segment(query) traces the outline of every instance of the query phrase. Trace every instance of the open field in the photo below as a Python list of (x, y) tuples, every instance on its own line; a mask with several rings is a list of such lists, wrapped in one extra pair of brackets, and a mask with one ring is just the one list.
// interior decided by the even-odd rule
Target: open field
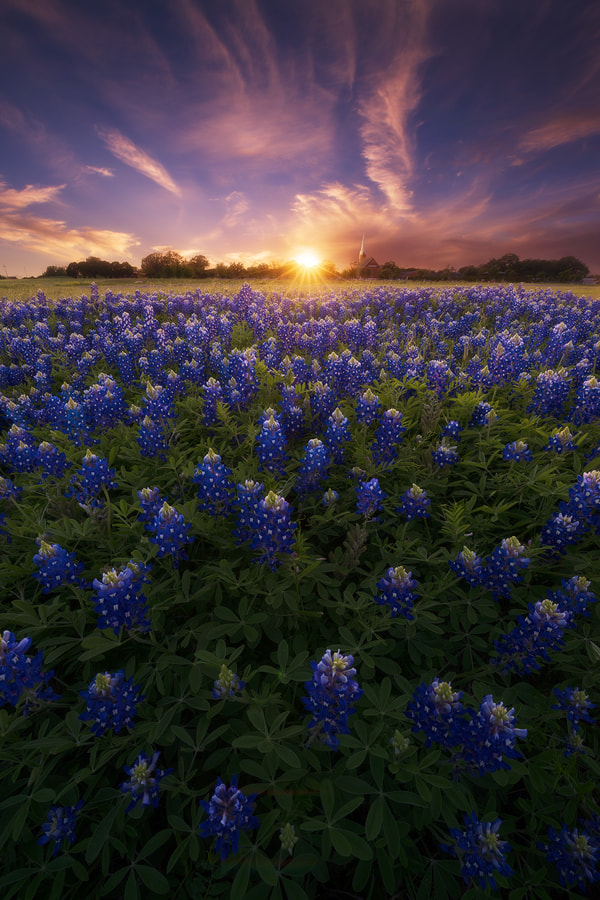
[[(247, 279), (208, 279), (194, 280), (178, 279), (134, 280), (100, 279), (96, 282), (101, 295), (108, 290), (115, 294), (122, 293), (127, 296), (136, 292), (181, 293), (199, 290), (208, 293), (236, 294)], [(251, 280), (252, 287), (266, 294), (300, 291), (309, 292), (328, 290), (369, 288), (376, 286), (412, 289), (421, 287), (442, 288), (474, 287), (474, 283), (446, 282), (404, 282), (376, 281), (367, 283), (358, 280), (307, 278), (303, 282), (281, 279)], [(0, 280), (0, 303), (3, 299), (23, 301), (35, 296), (40, 289), (46, 297), (53, 300), (89, 294), (89, 281), (61, 278), (24, 278), (19, 280), (7, 279)], [(528, 284), (523, 286), (527, 290), (544, 289), (563, 292), (571, 292), (578, 296), (600, 298), (600, 286), (541, 284)]]
[[(102, 283), (91, 300), (89, 284), (37, 280), (16, 283), (25, 299), (0, 304), (0, 848), (2, 900), (213, 898), (240, 900), (449, 900), (480, 900), (489, 884), (508, 900), (568, 900), (594, 890), (600, 855), (600, 602), (600, 379), (600, 303), (569, 293), (488, 285), (330, 284), (313, 290), (269, 282), (254, 287), (231, 282)], [(52, 303), (26, 303), (41, 288)]]

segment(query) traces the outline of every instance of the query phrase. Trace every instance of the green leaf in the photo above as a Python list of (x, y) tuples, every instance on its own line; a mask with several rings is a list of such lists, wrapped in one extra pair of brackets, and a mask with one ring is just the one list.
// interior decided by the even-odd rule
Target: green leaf
[(333, 820), (334, 814), (334, 790), (332, 782), (328, 779), (324, 779), (320, 785), (320, 795), (323, 808), (326, 817), (329, 821)]
[(108, 839), (113, 825), (119, 811), (122, 807), (120, 803), (115, 803), (111, 808), (107, 814), (93, 830), (86, 850), (85, 859), (86, 863), (90, 864), (96, 859), (105, 843)]
[(352, 853), (351, 845), (347, 837), (347, 832), (344, 830), (332, 828), (329, 833), (333, 847), (339, 854), (345, 857), (349, 857)]
[(365, 825), (365, 836), (368, 841), (373, 841), (379, 834), (382, 828), (383, 822), (383, 809), (385, 802), (382, 796), (378, 796), (371, 805), (367, 817)]
[(171, 838), (173, 833), (170, 829), (163, 829), (152, 836), (147, 842), (139, 853), (137, 859), (143, 859), (151, 855)]
[(170, 892), (170, 884), (168, 880), (163, 874), (153, 867), (144, 865), (137, 865), (135, 870), (148, 889), (158, 894), (166, 894)]
[(124, 900), (139, 900), (139, 889), (134, 870), (132, 869), (129, 874), (125, 888), (124, 896)]

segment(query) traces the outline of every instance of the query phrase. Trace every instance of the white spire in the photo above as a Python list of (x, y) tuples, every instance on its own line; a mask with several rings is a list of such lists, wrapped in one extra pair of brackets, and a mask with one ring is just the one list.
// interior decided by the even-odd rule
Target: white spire
[(359, 255), (359, 261), (366, 259), (365, 241), (365, 237), (363, 232), (362, 238), (361, 249)]

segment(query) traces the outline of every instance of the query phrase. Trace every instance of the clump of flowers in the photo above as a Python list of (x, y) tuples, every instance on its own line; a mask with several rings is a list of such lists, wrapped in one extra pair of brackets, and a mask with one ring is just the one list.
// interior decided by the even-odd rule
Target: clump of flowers
[(367, 519), (371, 519), (377, 521), (375, 514), (383, 510), (383, 501), (388, 495), (381, 489), (378, 478), (373, 478), (368, 481), (360, 481), (356, 488), (357, 499), (356, 512), (361, 515), (364, 515)]
[(92, 722), (91, 730), (94, 735), (99, 736), (103, 735), (106, 731), (111, 730), (118, 734), (124, 728), (133, 730), (133, 722), (137, 709), (137, 705), (144, 700), (144, 696), (138, 693), (139, 685), (134, 686), (132, 678), (126, 679), (123, 670), (113, 674), (107, 672), (98, 673), (87, 689), (79, 694), (86, 700), (86, 711), (79, 716), (80, 720)]
[(548, 839), (546, 843), (538, 842), (539, 848), (545, 852), (547, 859), (555, 865), (558, 871), (560, 882), (566, 888), (578, 888), (585, 892), (588, 884), (598, 881), (599, 877), (597, 866), (600, 856), (600, 845), (597, 838), (584, 829), (569, 829), (564, 822), (559, 832), (551, 826), (548, 831)]
[(517, 440), (505, 445), (502, 458), (506, 461), (523, 462), (532, 461), (532, 452), (528, 447), (527, 443), (521, 440)]
[(328, 420), (328, 426), (324, 436), (324, 442), (330, 453), (333, 461), (338, 464), (343, 462), (345, 450), (344, 443), (350, 440), (351, 436), (347, 417), (345, 417), (340, 409), (336, 407)]
[(81, 506), (88, 508), (96, 508), (101, 506), (101, 501), (98, 496), (102, 489), (108, 490), (117, 487), (117, 483), (114, 479), (115, 470), (109, 467), (108, 461), (94, 454), (88, 449), (82, 460), (82, 465), (79, 471), (71, 477), (71, 486), (65, 493), (66, 497), (74, 496)]
[(264, 415), (261, 430), (257, 439), (257, 453), (259, 461), (259, 468), (278, 475), (284, 474), (287, 457), (285, 450), (287, 439), (278, 416), (269, 408)]
[(512, 848), (506, 841), (500, 840), (498, 832), (502, 821), (498, 818), (491, 822), (481, 822), (474, 812), (464, 816), (465, 829), (449, 829), (454, 842), (450, 845), (441, 845), (442, 849), (458, 858), (462, 865), (462, 875), (466, 883), (476, 879), (483, 890), (489, 886), (494, 890), (498, 889), (494, 875), (499, 874), (507, 877), (514, 874), (504, 856)]
[(158, 557), (162, 558), (168, 556), (172, 557), (173, 565), (177, 569), (180, 559), (187, 559), (187, 553), (184, 548), (186, 544), (191, 542), (195, 539), (188, 535), (192, 523), (186, 523), (183, 515), (178, 513), (176, 509), (164, 501), (160, 509), (150, 523), (150, 529), (153, 533), (149, 539), (158, 546)]
[(148, 632), (151, 626), (147, 601), (145, 595), (141, 592), (143, 583), (148, 581), (147, 573), (150, 568), (130, 560), (127, 565), (118, 569), (114, 568), (103, 574), (102, 580), (94, 579), (93, 586), (97, 592), (94, 610), (99, 617), (98, 624), (99, 629), (111, 628), (117, 636), (122, 628), (129, 632), (136, 630), (142, 633)]
[(485, 401), (481, 401), (476, 406), (473, 411), (469, 426), (472, 427), (487, 425), (491, 424), (497, 420), (497, 415), (491, 404)]
[(281, 562), (275, 554), (291, 554), (295, 541), (293, 533), (297, 527), (296, 523), (291, 522), (292, 507), (285, 499), (274, 491), (270, 491), (264, 499), (259, 501), (256, 510), (256, 530), (252, 531), (250, 539), (250, 547), (261, 554), (252, 560), (259, 563), (266, 563), (273, 572)]
[(301, 461), (296, 482), (296, 490), (299, 496), (303, 496), (316, 489), (322, 481), (326, 478), (331, 459), (328, 449), (320, 439), (314, 438), (309, 441), (305, 449), (305, 454)]
[(587, 693), (582, 689), (569, 687), (563, 690), (554, 687), (554, 693), (558, 701), (552, 708), (566, 712), (568, 721), (571, 725), (573, 732), (577, 733), (580, 727), (579, 722), (583, 721), (594, 724), (594, 720), (589, 714), (588, 710), (595, 708), (595, 704), (591, 703)]
[(396, 617), (400, 612), (407, 620), (413, 620), (412, 610), (414, 601), (419, 596), (416, 592), (417, 584), (416, 580), (412, 578), (412, 573), (405, 570), (402, 566), (388, 568), (385, 576), (376, 584), (380, 592), (374, 599), (380, 605), (389, 605), (392, 617)]
[(493, 641), (498, 655), (490, 661), (504, 671), (513, 670), (520, 674), (528, 674), (541, 668), (540, 659), (546, 662), (550, 661), (550, 652), (564, 645), (563, 633), (566, 629), (572, 627), (572, 614), (560, 593), (554, 594), (550, 592), (548, 598), (530, 605), (527, 617), (518, 616), (515, 627), (508, 633)]
[(357, 421), (361, 424), (370, 425), (376, 421), (381, 407), (381, 403), (378, 397), (373, 392), (370, 387), (359, 397), (356, 403), (355, 409)]
[(375, 465), (389, 465), (395, 458), (397, 454), (397, 448), (401, 441), (406, 429), (402, 424), (403, 416), (397, 409), (392, 408), (385, 411), (381, 417), (380, 424), (375, 433), (375, 439), (371, 446), (372, 459)]
[(199, 510), (208, 511), (212, 516), (225, 515), (230, 511), (234, 490), (233, 485), (230, 480), (232, 473), (230, 469), (222, 463), (221, 457), (210, 447), (208, 451), (204, 457), (202, 463), (197, 466), (191, 479), (198, 487), (197, 493)]
[(448, 438), (443, 438), (441, 442), (438, 446), (432, 453), (432, 460), (441, 468), (454, 465), (459, 461), (459, 457), (456, 446), (449, 443)]
[(159, 801), (158, 797), (161, 780), (170, 774), (174, 769), (158, 770), (156, 766), (161, 752), (156, 751), (151, 759), (143, 752), (138, 757), (135, 763), (131, 766), (124, 766), (125, 773), (129, 776), (129, 781), (121, 783), (121, 791), (125, 794), (130, 794), (132, 798), (126, 809), (126, 813), (130, 812), (137, 804), (141, 798), (143, 807), (151, 806), (157, 809)]
[(26, 655), (32, 643), (32, 639), (27, 637), (18, 641), (13, 633), (5, 629), (0, 639), (0, 707), (7, 703), (15, 708), (21, 697), (25, 696), (24, 716), (28, 714), (35, 701), (51, 701), (59, 698), (48, 685), (54, 674), (53, 671), (42, 672), (43, 655), (41, 651), (32, 657)]
[(500, 546), (495, 548), (491, 556), (486, 557), (485, 566), (482, 572), (482, 586), (491, 591), (495, 599), (502, 597), (510, 597), (511, 584), (522, 581), (521, 571), (529, 566), (529, 558), (525, 556), (525, 548), (514, 535), (502, 540)]
[(408, 521), (418, 518), (428, 518), (430, 514), (428, 510), (431, 501), (427, 496), (426, 492), (417, 485), (413, 483), (412, 487), (403, 493), (401, 500), (401, 504), (396, 510), (397, 513), (405, 516)]
[(54, 840), (54, 846), (52, 856), (54, 857), (58, 854), (65, 839), (72, 845), (76, 840), (76, 824), (77, 816), (84, 803), (83, 799), (73, 806), (62, 807), (52, 806), (47, 816), (47, 820), (42, 826), (43, 835), (37, 841), (37, 845), (44, 845)]
[(541, 448), (545, 451), (553, 451), (560, 455), (564, 452), (573, 451), (577, 449), (577, 445), (573, 443), (573, 436), (567, 426), (553, 433), (551, 437), (548, 440), (548, 444)]
[(202, 837), (209, 837), (216, 836), (216, 849), (222, 861), (226, 859), (230, 852), (237, 853), (239, 845), (240, 832), (248, 831), (258, 827), (259, 821), (253, 814), (256, 793), (246, 796), (237, 786), (237, 775), (234, 775), (228, 788), (219, 777), (210, 801), (200, 801), (200, 805), (208, 814), (209, 818), (199, 826), (199, 832)]
[(482, 577), (482, 560), (476, 553), (465, 546), (459, 553), (456, 560), (449, 561), (450, 567), (471, 586), (476, 587), (481, 585)]
[(312, 717), (308, 725), (309, 742), (317, 738), (331, 748), (336, 749), (339, 745), (338, 734), (349, 734), (348, 717), (355, 711), (351, 706), (363, 693), (354, 677), (357, 671), (353, 666), (354, 661), (352, 655), (344, 656), (339, 650), (333, 653), (328, 649), (319, 662), (312, 661), (313, 676), (311, 681), (304, 682), (308, 696), (302, 699), (303, 704)]
[(55, 588), (63, 584), (72, 584), (76, 586), (85, 584), (80, 577), (84, 564), (76, 562), (75, 553), (69, 553), (58, 544), (50, 544), (40, 538), (37, 542), (39, 546), (39, 552), (33, 556), (33, 562), (38, 566), (39, 571), (33, 573), (33, 578), (39, 581), (42, 587), (42, 593), (46, 594)]

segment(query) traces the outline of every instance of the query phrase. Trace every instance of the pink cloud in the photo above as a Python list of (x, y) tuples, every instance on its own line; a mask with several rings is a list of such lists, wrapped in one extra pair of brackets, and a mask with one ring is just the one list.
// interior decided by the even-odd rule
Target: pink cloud
[(115, 129), (106, 129), (98, 128), (97, 133), (104, 142), (109, 150), (115, 157), (136, 170), (163, 188), (179, 197), (183, 196), (181, 190), (171, 177), (162, 164), (155, 160), (148, 154)]
[(94, 255), (113, 258), (117, 256), (121, 258), (130, 256), (132, 248), (140, 244), (132, 234), (121, 232), (88, 228), (70, 228), (62, 221), (15, 213), (0, 213), (0, 241), (52, 257), (57, 262), (68, 262), (74, 259)]
[(525, 152), (542, 152), (567, 143), (600, 133), (600, 113), (594, 110), (577, 113), (566, 113), (553, 118), (544, 124), (525, 133), (519, 143), (519, 148)]
[(12, 188), (7, 188), (5, 183), (0, 182), (0, 206), (13, 210), (21, 209), (34, 204), (44, 203), (55, 200), (62, 189), (66, 186), (65, 184), (45, 187), (35, 187), (32, 185), (26, 185), (23, 189), (19, 191)]

